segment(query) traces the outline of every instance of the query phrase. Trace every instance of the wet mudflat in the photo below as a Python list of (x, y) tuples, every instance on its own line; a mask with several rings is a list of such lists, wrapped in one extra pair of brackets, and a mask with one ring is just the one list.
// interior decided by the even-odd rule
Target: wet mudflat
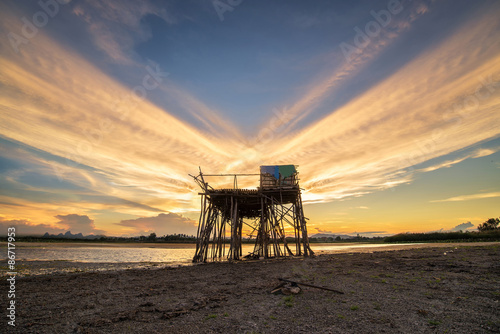
[[(384, 251), (371, 253), (327, 254), (305, 259), (294, 258), (232, 263), (215, 263), (174, 268), (146, 269), (74, 273), (20, 277), (16, 281), (16, 331), (21, 333), (295, 333), (500, 333), (500, 247), (498, 243), (478, 246), (446, 245), (416, 249)], [(303, 286), (300, 295), (274, 295), (269, 292), (279, 284), (279, 277), (340, 290), (343, 294)], [(1, 290), (6, 292), (7, 284), (2, 280)], [(0, 328), (8, 328), (5, 319)]]

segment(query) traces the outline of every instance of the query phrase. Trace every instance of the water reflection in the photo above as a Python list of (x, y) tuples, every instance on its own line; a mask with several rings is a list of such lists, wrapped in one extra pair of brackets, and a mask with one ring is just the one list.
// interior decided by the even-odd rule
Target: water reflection
[[(191, 261), (197, 247), (193, 244), (154, 244), (128, 245), (106, 244), (98, 245), (68, 244), (27, 243), (16, 247), (16, 269), (20, 276), (75, 272), (80, 272), (145, 268), (158, 268), (176, 266), (192, 265)], [(333, 243), (335, 244), (312, 244), (311, 247), (316, 254), (356, 252), (369, 252), (377, 250), (400, 249), (412, 244), (400, 244), (396, 245), (386, 244)], [(253, 244), (244, 244), (242, 252), (244, 256), (253, 251)], [(226, 255), (229, 250), (226, 246)]]

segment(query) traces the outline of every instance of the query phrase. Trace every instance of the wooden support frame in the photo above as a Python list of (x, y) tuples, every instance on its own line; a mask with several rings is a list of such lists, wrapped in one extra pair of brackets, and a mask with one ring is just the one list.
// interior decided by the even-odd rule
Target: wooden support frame
[[(192, 176), (202, 190), (201, 194), (201, 206), (195, 255), (192, 262), (202, 262), (224, 260), (237, 261), (246, 258), (265, 258), (289, 256), (314, 256), (309, 244), (306, 222), (302, 205), (301, 192), (296, 175), (292, 176), (293, 184), (284, 186), (268, 186), (262, 187), (263, 176), (260, 177), (261, 185), (257, 190), (249, 189), (238, 189), (237, 176), (260, 175), (258, 174), (221, 174), (203, 175), (200, 168), (199, 176)], [(242, 250), (242, 240), (243, 224), (249, 225), (256, 233), (253, 251), (243, 257)], [(234, 176), (233, 189), (214, 189), (205, 181), (204, 176)], [(293, 230), (294, 244), (290, 244), (286, 235), (286, 227)], [(254, 219), (255, 226), (245, 223), (243, 219)], [(289, 247), (294, 245), (295, 252)]]

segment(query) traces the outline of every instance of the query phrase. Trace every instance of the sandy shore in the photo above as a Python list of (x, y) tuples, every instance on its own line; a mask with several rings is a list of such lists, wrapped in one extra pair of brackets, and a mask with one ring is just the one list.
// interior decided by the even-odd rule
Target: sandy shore
[[(16, 278), (16, 332), (23, 333), (279, 333), (489, 333), (500, 331), (500, 244), (492, 243), (487, 245), (469, 244), (465, 246), (446, 244), (408, 250), (384, 251), (369, 253), (331, 254), (304, 259), (300, 258), (233, 263), (215, 263), (175, 268), (145, 269), (48, 275)], [(340, 290), (343, 294), (306, 287), (296, 296), (273, 295), (269, 292), (280, 283), (278, 278), (285, 278)], [(1, 288), (3, 302), (8, 288), (7, 282), (2, 279)], [(0, 332), (5, 332), (8, 319), (4, 316), (0, 326)]]

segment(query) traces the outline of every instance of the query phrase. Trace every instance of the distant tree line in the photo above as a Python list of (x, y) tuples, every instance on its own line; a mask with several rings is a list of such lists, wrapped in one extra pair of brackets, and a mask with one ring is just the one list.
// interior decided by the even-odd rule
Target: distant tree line
[(74, 238), (65, 236), (44, 234), (44, 236), (17, 236), (15, 241), (36, 242), (77, 242), (96, 243), (100, 242), (115, 243), (150, 243), (154, 242), (159, 243), (192, 243), (196, 242), (196, 237), (191, 235), (183, 234), (170, 234), (159, 237), (154, 232), (147, 236), (124, 237), (102, 236), (97, 236), (94, 238)]
[(145, 242), (152, 242), (163, 243), (161, 242), (170, 243), (191, 243), (196, 242), (196, 237), (191, 235), (183, 234), (170, 234), (159, 237), (154, 232), (147, 236), (134, 237), (132, 238), (134, 241)]
[(404, 233), (384, 238), (384, 242), (416, 242), (420, 241), (424, 242), (443, 241), (493, 241), (500, 240), (500, 222), (499, 218), (491, 218), (478, 226), (478, 231), (473, 231), (443, 232), (421, 233)]
[[(347, 237), (335, 236), (337, 237), (310, 237), (309, 240), (310, 243), (332, 243), (339, 242), (337, 243), (354, 242), (372, 242), (370, 243), (382, 242), (384, 241), (384, 237), (375, 236), (373, 237), (360, 236), (358, 233), (357, 236)], [(287, 240), (288, 242), (288, 237)]]
[[(423, 233), (403, 233), (388, 237), (364, 237), (357, 234), (357, 236), (331, 237), (312, 237), (308, 239), (310, 243), (360, 242), (386, 242), (390, 243), (399, 242), (467, 241), (489, 241), (500, 240), (500, 218), (491, 218), (478, 225), (478, 231), (439, 232)], [(149, 236), (144, 235), (132, 237), (89, 236), (85, 237), (80, 237), (81, 234), (75, 235), (68, 232), (66, 234), (52, 235), (47, 233), (43, 236), (17, 236), (15, 241), (38, 242), (86, 242), (93, 243), (97, 242), (136, 243), (195, 243), (197, 239), (196, 236), (184, 234), (169, 234), (158, 237), (154, 232), (149, 234)], [(255, 238), (246, 238), (241, 242), (246, 243), (255, 243)], [(287, 237), (286, 239), (288, 243), (292, 243), (296, 242), (295, 238)]]

